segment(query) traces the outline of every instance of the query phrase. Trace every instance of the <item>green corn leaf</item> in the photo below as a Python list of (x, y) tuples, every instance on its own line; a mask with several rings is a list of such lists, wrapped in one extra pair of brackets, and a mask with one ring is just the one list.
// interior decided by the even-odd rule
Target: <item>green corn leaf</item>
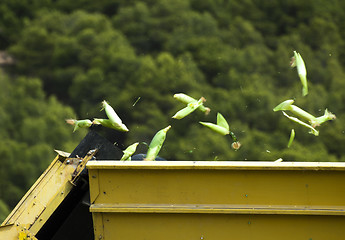
[(336, 119), (336, 115), (328, 111), (328, 109), (325, 109), (324, 115), (319, 117), (315, 118), (315, 120), (311, 122), (311, 125), (314, 127), (319, 126), (323, 123), (330, 120), (334, 120)]
[(226, 120), (221, 113), (218, 113), (217, 116), (217, 125), (222, 127), (228, 130), (229, 132), (229, 126)]
[(212, 123), (206, 122), (198, 122), (201, 124), (209, 128), (215, 132), (216, 132), (222, 135), (226, 135), (230, 133), (231, 132), (227, 129), (223, 127)]
[(318, 136), (319, 134), (319, 132), (314, 128), (310, 125), (309, 125), (302, 121), (297, 118), (293, 117), (290, 116), (283, 111), (284, 116), (285, 116), (291, 120), (297, 123), (310, 129), (312, 131), (309, 133), (315, 134), (313, 135)]
[(292, 99), (284, 101), (276, 106), (273, 110), (274, 111), (291, 110), (291, 106), (294, 102), (294, 100), (290, 100)]

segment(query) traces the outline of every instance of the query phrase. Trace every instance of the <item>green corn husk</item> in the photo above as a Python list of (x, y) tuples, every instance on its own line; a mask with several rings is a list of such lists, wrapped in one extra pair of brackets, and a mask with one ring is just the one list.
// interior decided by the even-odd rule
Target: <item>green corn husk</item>
[(190, 102), (187, 106), (176, 113), (172, 118), (176, 119), (180, 119), (179, 120), (185, 117), (196, 110), (196, 109), (202, 105), (204, 100), (202, 98), (197, 101)]
[(274, 111), (282, 111), (291, 110), (291, 106), (294, 102), (294, 100), (290, 99), (288, 100), (286, 100), (276, 106), (273, 110)]
[(315, 121), (312, 121), (311, 124), (313, 127), (319, 126), (323, 123), (330, 120), (334, 120), (336, 119), (336, 115), (328, 111), (328, 109), (325, 109), (325, 111), (324, 115), (319, 117), (315, 118)]
[(241, 146), (241, 144), (237, 139), (234, 133), (230, 131), (229, 125), (228, 123), (221, 113), (218, 113), (217, 116), (217, 124), (215, 124), (207, 122), (198, 122), (201, 124), (209, 128), (215, 132), (220, 134), (224, 136), (229, 134), (233, 141), (231, 145), (232, 148), (237, 151)]
[(104, 100), (102, 103), (103, 108), (100, 110), (105, 110), (107, 116), (114, 126), (121, 126), (121, 128), (126, 129), (125, 131), (128, 131), (128, 128), (122, 123), (122, 121), (116, 113), (114, 109)]
[[(188, 104), (192, 102), (197, 101), (197, 100), (192, 97), (189, 96), (183, 93), (176, 93), (178, 94), (174, 94), (174, 98), (181, 102), (181, 103)], [(202, 104), (203, 105), (200, 105), (197, 109), (203, 112), (207, 115), (208, 115), (211, 110), (210, 108), (206, 107)], [(206, 100), (205, 98), (204, 103)]]
[(70, 119), (66, 119), (66, 123), (67, 123), (74, 126), (74, 128), (73, 132), (74, 132), (80, 128), (89, 128), (92, 124), (91, 120), (87, 119), (83, 120)]
[(153, 138), (149, 146), (146, 157), (144, 160), (145, 161), (155, 161), (155, 159), (158, 155), (165, 140), (167, 132), (171, 127), (169, 124), (169, 126), (157, 132)]
[(217, 113), (217, 125), (223, 127), (228, 130), (230, 130), (228, 123), (221, 113)]
[(295, 137), (295, 132), (293, 128), (291, 131), (291, 132), (289, 140), (287, 147), (290, 148), (290, 146), (291, 146), (293, 141)]
[(226, 135), (230, 133), (231, 132), (227, 129), (223, 127), (216, 124), (211, 123), (207, 122), (198, 122), (201, 124), (209, 128), (215, 132), (216, 132), (222, 135)]
[(301, 56), (298, 52), (294, 51), (294, 55), (291, 67), (297, 67), (297, 71), (302, 84), (302, 95), (305, 96), (308, 94), (307, 76), (307, 72), (306, 69), (305, 64), (302, 57)]
[(122, 161), (129, 161), (131, 160), (131, 156), (133, 155), (136, 150), (136, 149), (139, 144), (139, 142), (137, 142), (127, 147), (123, 152), (124, 153), (121, 159), (119, 160)]
[(93, 120), (93, 124), (101, 125), (105, 127), (114, 129), (120, 131), (124, 132), (128, 132), (129, 131), (127, 127), (122, 123), (121, 124), (121, 125), (114, 124), (110, 119), (102, 119), (96, 118)]
[(217, 124), (215, 124), (207, 122), (198, 122), (201, 124), (222, 135), (226, 135), (231, 133), (230, 132), (229, 126), (226, 120), (221, 113), (217, 113)]
[(311, 123), (316, 120), (316, 117), (300, 108), (294, 105), (291, 105), (291, 109), (290, 111), (297, 116), (310, 122)]
[(309, 121), (310, 122), (315, 121), (316, 118), (311, 114), (298, 107), (294, 105), (293, 106), (294, 100), (288, 100), (282, 102), (273, 109), (273, 111), (290, 111), (297, 116)]
[(297, 123), (310, 129), (311, 130), (310, 133), (314, 134), (316, 136), (320, 135), (319, 134), (319, 133), (315, 128), (300, 120), (298, 118), (292, 117), (287, 114), (283, 111), (284, 116), (285, 116), (291, 120)]
[(292, 100), (286, 100), (278, 105), (272, 110), (275, 111), (289, 111), (298, 117), (308, 121), (313, 128), (317, 126), (319, 126), (323, 123), (327, 121), (336, 119), (336, 117), (333, 113), (329, 112), (326, 108), (324, 115), (319, 117), (316, 117), (300, 108), (292, 104), (295, 102)]

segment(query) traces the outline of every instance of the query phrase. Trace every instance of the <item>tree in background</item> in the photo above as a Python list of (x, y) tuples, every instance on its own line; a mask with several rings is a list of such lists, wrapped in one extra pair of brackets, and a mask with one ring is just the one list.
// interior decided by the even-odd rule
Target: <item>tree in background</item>
[(71, 134), (70, 129), (66, 128), (65, 124), (62, 120), (68, 117), (75, 116), (74, 111), (69, 107), (63, 105), (53, 96), (49, 97), (43, 92), (41, 81), (38, 79), (22, 77), (14, 78), (8, 76), (0, 71), (0, 119), (1, 123), (0, 132), (1, 143), (0, 148), (0, 154), (3, 158), (0, 162), (0, 173), (1, 177), (0, 186), (0, 215), (2, 216), (6, 210), (6, 204), (12, 209), (18, 201), (29, 188), (36, 179), (46, 168), (55, 156), (54, 149), (62, 149), (66, 151), (71, 151), (77, 145), (79, 140), (83, 133)]

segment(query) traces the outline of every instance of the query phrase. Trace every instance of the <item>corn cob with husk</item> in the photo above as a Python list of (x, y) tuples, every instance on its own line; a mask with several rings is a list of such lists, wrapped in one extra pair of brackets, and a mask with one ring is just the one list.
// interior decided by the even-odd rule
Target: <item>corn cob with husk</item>
[(94, 118), (93, 122), (92, 123), (96, 125), (101, 125), (108, 128), (112, 128), (112, 129), (124, 132), (127, 132), (128, 130), (126, 126), (124, 124), (120, 125), (116, 125), (112, 123), (110, 119), (104, 119)]
[(201, 98), (197, 101), (193, 101), (187, 104), (187, 106), (176, 113), (172, 118), (179, 119), (181, 119), (185, 117), (196, 110), (197, 109), (202, 105), (205, 100), (204, 98)]
[(74, 132), (80, 128), (89, 128), (92, 124), (91, 120), (87, 119), (83, 120), (70, 119), (66, 119), (66, 123), (67, 123), (74, 126), (74, 128), (73, 132)]
[(127, 147), (123, 152), (124, 153), (121, 159), (119, 160), (124, 161), (129, 161), (131, 160), (131, 156), (133, 155), (136, 150), (137, 146), (138, 146), (139, 142), (137, 142)]
[(294, 51), (294, 55), (291, 60), (291, 64), (290, 62), (291, 67), (297, 67), (297, 71), (301, 82), (302, 84), (302, 95), (305, 96), (308, 94), (307, 75), (305, 64), (301, 56), (298, 52)]
[(101, 124), (104, 126), (110, 127), (120, 131), (124, 131), (125, 132), (129, 131), (125, 124), (122, 123), (122, 121), (116, 113), (114, 109), (104, 100), (102, 103), (103, 108), (102, 106), (101, 112), (104, 109), (112, 126), (109, 126), (109, 122), (107, 121), (102, 121), (99, 119), (98, 118), (95, 122), (95, 124)]
[(145, 158), (144, 161), (155, 161), (155, 160), (158, 155), (165, 140), (167, 132), (171, 128), (170, 124), (169, 126), (157, 132), (153, 138), (150, 144)]
[[(273, 109), (273, 111), (283, 111), (283, 113), (283, 114), (291, 120), (296, 122), (312, 130), (310, 132), (316, 136), (318, 136), (319, 132), (314, 128), (318, 126), (327, 121), (336, 119), (336, 117), (333, 113), (329, 112), (326, 108), (324, 115), (319, 117), (316, 117), (300, 108), (294, 105), (293, 106), (294, 100), (290, 99), (282, 102)], [(309, 124), (306, 123), (297, 118), (287, 115), (284, 111), (289, 111), (298, 117), (308, 121)]]
[[(189, 96), (183, 93), (176, 93), (178, 94), (174, 94), (174, 98), (183, 103), (188, 105), (189, 103), (197, 101), (197, 100), (192, 97)], [(203, 102), (197, 109), (205, 113), (205, 115), (208, 115), (211, 110), (210, 108), (204, 106), (203, 103), (207, 101), (205, 100), (207, 99), (203, 98), (204, 100)]]
[(217, 116), (217, 124), (206, 122), (198, 122), (201, 124), (222, 135), (224, 135), (224, 136), (229, 134), (232, 138), (233, 141), (232, 146), (235, 150), (237, 150), (239, 149), (241, 145), (239, 141), (237, 141), (237, 138), (234, 133), (230, 131), (229, 125), (226, 120), (221, 113), (218, 113)]
[(294, 129), (292, 129), (290, 135), (289, 141), (287, 147), (290, 148), (290, 145), (291, 147), (293, 141), (295, 137), (295, 133)]

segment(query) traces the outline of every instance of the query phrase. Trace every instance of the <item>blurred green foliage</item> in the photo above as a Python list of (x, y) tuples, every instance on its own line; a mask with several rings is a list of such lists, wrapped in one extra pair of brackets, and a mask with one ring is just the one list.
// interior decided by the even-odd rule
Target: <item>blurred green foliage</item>
[[(2, 67), (0, 97), (1, 140), (0, 218), (13, 206), (54, 157), (54, 148), (71, 152), (87, 131), (72, 132), (72, 128), (64, 123), (64, 118), (83, 118), (104, 117), (104, 113), (99, 111), (101, 101), (107, 99), (131, 131), (117, 135), (112, 138), (123, 149), (133, 142), (149, 142), (156, 131), (172, 124), (160, 155), (171, 160), (274, 160), (282, 158), (286, 161), (344, 161), (345, 127), (345, 30), (345, 2), (340, 0), (288, 1), (248, 0), (225, 1), (211, 0), (103, 0), (99, 1), (83, 0), (70, 1), (64, 0), (2, 0), (0, 4), (0, 50), (8, 52), (15, 59), (15, 64)], [(337, 120), (322, 125), (319, 138), (308, 134), (308, 130), (290, 121), (281, 114), (271, 111), (276, 105), (286, 99), (295, 99), (296, 104), (316, 116), (322, 115), (325, 108), (337, 115)], [(172, 97), (174, 93), (184, 92), (198, 99), (203, 95), (207, 100), (206, 105), (212, 109), (208, 117), (198, 111), (179, 121), (170, 118), (183, 106)], [(242, 144), (240, 151), (232, 151), (230, 138), (218, 135), (197, 123), (201, 121), (212, 122), (216, 117), (217, 112), (221, 112)], [(302, 99), (300, 82), (295, 69), (290, 69), (289, 62), (294, 50), (300, 52), (306, 64), (308, 75), (309, 95)], [(295, 128), (296, 136), (291, 148), (287, 148), (291, 128)], [(137, 152), (147, 152), (147, 147), (140, 143)]]

